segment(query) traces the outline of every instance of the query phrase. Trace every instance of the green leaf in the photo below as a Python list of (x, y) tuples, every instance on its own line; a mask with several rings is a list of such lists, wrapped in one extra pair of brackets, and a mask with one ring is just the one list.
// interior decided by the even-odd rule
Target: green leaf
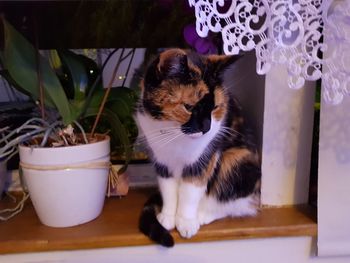
[[(123, 167), (123, 169), (127, 169), (126, 168), (131, 159), (132, 151), (130, 141), (128, 135), (128, 133), (126, 129), (120, 120), (118, 116), (118, 115), (106, 108), (105, 108), (102, 114), (102, 117), (106, 119), (109, 123), (111, 125), (112, 133), (113, 136), (117, 136), (122, 144), (125, 154), (125, 167)], [(86, 112), (86, 117), (93, 116), (97, 115), (98, 109), (99, 108), (88, 108)]]
[(124, 148), (125, 154), (125, 165), (117, 172), (119, 173), (123, 173), (127, 168), (129, 162), (130, 162), (132, 155), (132, 151), (130, 142), (128, 137), (128, 133), (126, 129), (119, 119), (117, 115), (107, 109), (104, 109), (103, 114), (104, 117), (110, 122), (112, 129), (117, 136), (118, 136)]
[(110, 110), (118, 115), (122, 122), (124, 120), (132, 114), (128, 105), (123, 99), (117, 98), (115, 99), (112, 100), (114, 101), (108, 101), (107, 105), (106, 103), (106, 108), (110, 109)]
[(28, 96), (32, 95), (30, 94), (26, 91), (27, 90), (22, 89), (22, 87), (16, 83), (16, 82), (11, 76), (8, 71), (9, 70), (0, 70), (0, 74), (8, 83), (9, 84), (16, 89), (24, 94)]
[(70, 76), (72, 80), (74, 89), (74, 100), (77, 101), (83, 101), (85, 98), (85, 90), (87, 89), (88, 81), (88, 77), (85, 66), (79, 58), (79, 56), (71, 51), (67, 50), (58, 51), (58, 54), (63, 64), (67, 67), (69, 72), (68, 73)]
[(90, 99), (89, 105), (88, 106), (92, 108), (97, 107), (99, 107), (100, 106), (103, 99), (103, 97), (105, 92), (102, 88), (101, 90), (96, 90), (93, 95)]
[(84, 101), (76, 101), (72, 100), (71, 102), (70, 100), (70, 104), (71, 116), (73, 120), (78, 120), (80, 116), (83, 109), (84, 103)]
[[(3, 63), (4, 66), (8, 71), (12, 78), (18, 85), (29, 93), (34, 100), (39, 100), (39, 89), (37, 69), (37, 52), (31, 43), (27, 40), (18, 32), (3, 18), (4, 32), (4, 40)], [(51, 68), (48, 61), (39, 54), (42, 84), (43, 84), (45, 105), (50, 106), (55, 106), (59, 112), (65, 124), (71, 123), (73, 119), (71, 115), (69, 103), (67, 98), (58, 78), (55, 73)]]
[(111, 89), (108, 99), (108, 102), (112, 102), (116, 100), (123, 100), (128, 107), (129, 111), (129, 112), (133, 112), (138, 98), (135, 91), (129, 88), (125, 87), (115, 87)]

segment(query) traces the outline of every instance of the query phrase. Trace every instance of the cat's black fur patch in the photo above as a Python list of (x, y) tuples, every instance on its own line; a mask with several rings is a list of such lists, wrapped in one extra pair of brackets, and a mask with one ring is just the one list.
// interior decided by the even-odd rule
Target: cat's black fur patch
[(207, 148), (200, 157), (198, 161), (191, 165), (185, 166), (183, 170), (182, 177), (184, 178), (193, 177), (197, 177), (201, 176), (208, 166), (210, 161), (215, 153), (216, 153), (217, 147), (214, 146), (220, 141), (219, 137), (220, 139), (223, 135), (217, 135), (217, 137), (211, 142)]
[(156, 162), (154, 162), (154, 166), (156, 171), (158, 175), (164, 178), (168, 178), (172, 176), (169, 172), (168, 168), (166, 166)]
[[(257, 182), (261, 177), (261, 173), (260, 169), (253, 164), (248, 162), (246, 162), (237, 167), (233, 167), (229, 175), (223, 183), (222, 178), (218, 178), (219, 165), (216, 168), (213, 177), (209, 181), (207, 187), (207, 193), (211, 195), (214, 190), (216, 195), (220, 202), (226, 202), (234, 199), (246, 197), (251, 194), (254, 190)], [(212, 187), (216, 184), (216, 188)], [(217, 187), (218, 184), (222, 187)], [(237, 178), (241, 178), (238, 181)], [(220, 182), (217, 181), (220, 180)]]
[(147, 236), (152, 240), (166, 247), (174, 247), (174, 241), (168, 230), (165, 229), (158, 221), (156, 217), (156, 208), (162, 207), (162, 199), (160, 193), (157, 193), (149, 198), (148, 201), (144, 205), (143, 210), (140, 216), (139, 221), (139, 230)]
[(159, 119), (163, 116), (162, 109), (158, 106), (153, 103), (152, 100), (150, 100), (146, 98), (144, 98), (143, 103), (143, 108), (149, 112), (155, 119)]
[(207, 94), (195, 105), (195, 107), (190, 111), (192, 112), (190, 120), (186, 123), (182, 125), (182, 131), (187, 134), (195, 133), (199, 132), (203, 132), (203, 134), (209, 131), (211, 123), (211, 113), (215, 105), (214, 101), (214, 97), (212, 92), (211, 92)]

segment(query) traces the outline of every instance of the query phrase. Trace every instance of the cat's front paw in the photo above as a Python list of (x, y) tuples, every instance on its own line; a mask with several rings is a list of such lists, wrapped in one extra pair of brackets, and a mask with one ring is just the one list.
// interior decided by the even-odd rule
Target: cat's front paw
[(190, 238), (195, 235), (198, 231), (200, 227), (200, 225), (197, 219), (196, 218), (190, 219), (185, 218), (180, 216), (177, 216), (176, 219), (176, 227), (182, 237), (186, 238)]
[(175, 216), (173, 215), (166, 214), (161, 212), (161, 213), (158, 214), (157, 217), (158, 222), (166, 229), (170, 231), (171, 230), (175, 228)]

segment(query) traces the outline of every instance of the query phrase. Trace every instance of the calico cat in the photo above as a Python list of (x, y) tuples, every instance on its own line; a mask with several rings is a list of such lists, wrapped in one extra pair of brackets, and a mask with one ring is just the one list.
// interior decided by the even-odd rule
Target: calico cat
[(142, 232), (161, 245), (169, 247), (174, 246), (174, 240), (168, 231), (176, 228), (182, 237), (189, 238), (196, 234), (200, 226), (228, 216), (251, 216), (256, 214), (260, 204), (260, 180), (261, 176), (260, 159), (250, 131), (245, 126), (240, 107), (227, 88), (223, 86), (222, 76), (224, 71), (238, 59), (234, 56), (221, 56), (217, 55), (201, 56), (195, 53), (178, 49), (169, 49), (160, 54), (148, 67), (140, 86), (142, 91), (140, 103), (136, 115), (136, 119), (145, 136), (158, 177), (160, 195), (152, 196), (145, 205), (140, 217), (139, 227)]

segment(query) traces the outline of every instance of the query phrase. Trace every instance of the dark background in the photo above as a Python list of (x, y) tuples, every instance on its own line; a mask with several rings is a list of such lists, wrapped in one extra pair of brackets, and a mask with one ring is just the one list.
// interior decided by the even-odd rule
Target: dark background
[(74, 0), (72, 1), (0, 1), (0, 13), (22, 33), (30, 40), (34, 42), (36, 38), (41, 49), (60, 48), (87, 48), (146, 47), (150, 48), (165, 47), (186, 47), (182, 33), (184, 26), (195, 21), (194, 10), (189, 7), (187, 0), (115, 0), (111, 1), (99, 0)]

